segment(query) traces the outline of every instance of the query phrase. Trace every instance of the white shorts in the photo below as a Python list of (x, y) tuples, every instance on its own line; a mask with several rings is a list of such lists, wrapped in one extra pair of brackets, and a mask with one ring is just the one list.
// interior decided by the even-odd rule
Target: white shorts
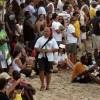
[(81, 40), (86, 40), (86, 32), (82, 33), (81, 34)]

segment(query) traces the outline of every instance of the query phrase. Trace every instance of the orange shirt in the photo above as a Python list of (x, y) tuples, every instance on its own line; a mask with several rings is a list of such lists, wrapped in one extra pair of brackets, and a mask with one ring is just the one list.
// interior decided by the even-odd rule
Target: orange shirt
[(85, 64), (84, 66), (81, 62), (77, 62), (74, 66), (72, 72), (72, 77), (71, 77), (73, 81), (79, 74), (80, 74), (84, 72), (86, 69)]

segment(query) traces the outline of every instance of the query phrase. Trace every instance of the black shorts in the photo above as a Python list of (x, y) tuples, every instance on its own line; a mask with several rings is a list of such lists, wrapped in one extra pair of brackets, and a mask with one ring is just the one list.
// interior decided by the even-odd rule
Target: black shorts
[(46, 73), (52, 73), (53, 65), (52, 67), (53, 63), (49, 61), (47, 62), (43, 62), (40, 58), (38, 61), (38, 68), (36, 68), (40, 71), (38, 72), (43, 71)]

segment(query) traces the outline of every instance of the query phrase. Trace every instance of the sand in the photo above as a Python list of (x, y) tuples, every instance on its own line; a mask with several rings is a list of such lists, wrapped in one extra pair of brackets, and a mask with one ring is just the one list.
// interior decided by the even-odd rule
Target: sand
[(28, 80), (36, 90), (35, 100), (100, 100), (100, 85), (94, 84), (95, 83), (90, 84), (86, 84), (72, 83), (70, 81), (70, 76), (69, 72), (65, 72), (67, 73), (58, 74), (60, 73), (53, 74), (52, 77), (50, 88), (50, 90), (46, 90), (42, 91), (38, 90), (40, 89), (40, 82), (39, 77), (31, 79), (28, 79)]
[[(60, 74), (61, 73), (52, 74), (52, 78), (50, 88), (50, 90), (41, 91), (39, 90), (40, 88), (40, 82), (39, 77), (31, 79), (28, 79), (28, 80), (36, 90), (35, 100), (100, 100), (100, 85), (94, 83), (88, 84), (87, 84), (71, 83), (70, 80), (70, 74), (67, 70), (67, 72)], [(90, 50), (91, 50), (92, 46), (91, 41), (90, 39), (88, 42), (87, 40), (87, 49)], [(81, 55), (80, 53), (79, 56)]]

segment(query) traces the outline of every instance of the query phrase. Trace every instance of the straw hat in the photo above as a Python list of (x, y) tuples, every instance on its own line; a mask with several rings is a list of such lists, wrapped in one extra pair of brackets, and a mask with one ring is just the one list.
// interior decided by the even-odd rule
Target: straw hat
[(0, 74), (0, 78), (10, 79), (11, 77), (8, 73), (4, 72)]

